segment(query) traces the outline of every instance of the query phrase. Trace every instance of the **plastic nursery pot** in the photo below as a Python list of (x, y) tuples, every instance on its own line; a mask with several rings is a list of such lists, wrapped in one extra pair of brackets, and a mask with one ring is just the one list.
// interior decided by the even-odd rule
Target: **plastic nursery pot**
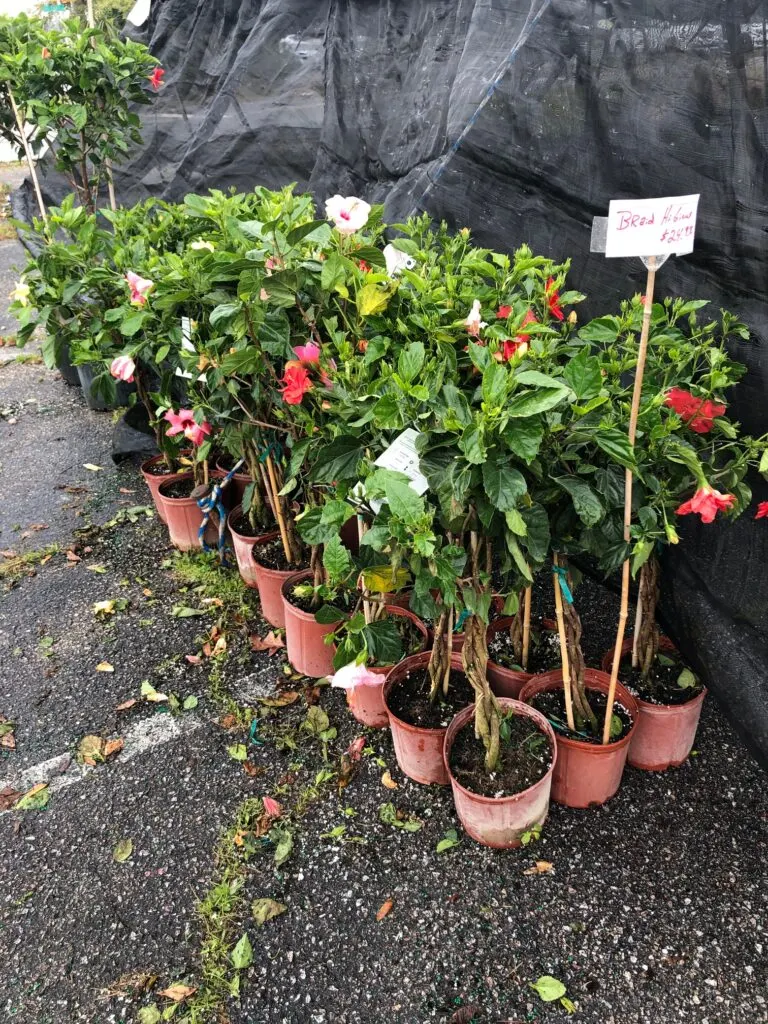
[(313, 572), (309, 570), (293, 573), (284, 580), (281, 588), (285, 626), (285, 641), (288, 660), (297, 671), (312, 678), (319, 678), (333, 674), (334, 645), (325, 643), (325, 638), (337, 628), (338, 622), (331, 624), (321, 624), (316, 621), (314, 612), (306, 612), (292, 603), (290, 598), (292, 589), (296, 585), (313, 579)]
[(457, 734), (464, 728), (472, 728), (474, 706), (467, 707), (457, 714), (447, 729), (444, 741), (444, 761), (451, 785), (457, 814), (465, 831), (474, 839), (485, 846), (498, 849), (516, 848), (522, 845), (521, 837), (535, 826), (543, 824), (548, 814), (552, 782), (558, 754), (555, 734), (549, 723), (541, 713), (517, 700), (501, 697), (499, 702), (503, 709), (529, 718), (548, 739), (552, 755), (552, 763), (546, 774), (529, 788), (513, 795), (497, 798), (480, 795), (462, 786), (453, 775), (450, 768), (450, 753)]
[(239, 532), (234, 528), (233, 524), (241, 515), (242, 509), (239, 504), (230, 513), (227, 520), (227, 524), (231, 537), (240, 576), (247, 587), (258, 589), (258, 581), (257, 574), (259, 567), (253, 557), (253, 550), (255, 545), (269, 542), (280, 537), (277, 531), (256, 536)]
[[(381, 676), (381, 685), (368, 684), (350, 688), (346, 692), (348, 707), (355, 719), (362, 724), (374, 728), (387, 728), (389, 719), (383, 697), (383, 690), (385, 679), (394, 666), (387, 666), (369, 666), (370, 671)], [(428, 633), (426, 625), (411, 611), (398, 605), (386, 605), (387, 615), (404, 617), (409, 619), (423, 636), (422, 652), (426, 650), (428, 645)]]
[[(252, 566), (254, 583), (248, 585), (258, 588), (263, 618), (271, 625), (280, 628), (285, 627), (284, 603), (282, 593), (282, 585), (291, 576), (297, 574), (297, 567), (292, 567), (286, 570), (269, 568), (259, 563), (254, 554), (261, 546), (280, 539), (280, 533), (276, 531), (254, 538), (247, 538), (250, 549), (250, 562)], [(240, 567), (240, 557), (237, 553), (239, 547), (235, 546), (236, 556)]]
[[(402, 771), (415, 781), (424, 784), (436, 784), (447, 785), (450, 781), (443, 755), (443, 745), (447, 728), (426, 728), (412, 725), (397, 718), (389, 708), (388, 696), (411, 672), (425, 669), (429, 663), (430, 652), (426, 651), (407, 657), (391, 669), (386, 678), (383, 689), (383, 697), (387, 712), (397, 760)], [(451, 657), (451, 669), (463, 671), (461, 656), (455, 653)]]
[[(229, 507), (232, 508), (242, 504), (246, 487), (252, 482), (251, 476), (245, 472), (237, 472), (233, 476), (224, 490), (224, 496)], [(217, 477), (220, 472), (222, 479), (226, 476), (229, 470), (225, 463), (216, 462)]]
[[(489, 684), (494, 694), (499, 697), (517, 699), (522, 687), (531, 677), (530, 673), (511, 669), (493, 661), (489, 655), (486, 674)], [(487, 641), (489, 645), (496, 634), (509, 630), (514, 620), (514, 617), (504, 617), (491, 622), (487, 631)]]
[(152, 467), (166, 465), (162, 455), (158, 455), (144, 461), (140, 467), (142, 475), (150, 491), (158, 516), (162, 522), (166, 524), (166, 516), (164, 504), (159, 494), (160, 485), (188, 474), (178, 472), (167, 472), (162, 474), (152, 473)]
[[(637, 696), (638, 712), (637, 724), (629, 747), (628, 762), (632, 767), (648, 771), (661, 771), (681, 765), (688, 757), (694, 743), (703, 704), (707, 691), (704, 687), (696, 696), (683, 704), (673, 705), (651, 703)], [(677, 652), (674, 644), (667, 637), (661, 636), (658, 644), (662, 651)], [(613, 659), (613, 649), (603, 654), (602, 667), (605, 672), (610, 673)], [(631, 653), (633, 639), (630, 635), (624, 641), (622, 647), (622, 657)]]
[(134, 383), (129, 384), (122, 381), (116, 381), (116, 397), (114, 403), (106, 403), (94, 394), (92, 386), (95, 375), (90, 364), (82, 364), (77, 367), (78, 375), (87, 407), (93, 411), (108, 411), (128, 405), (130, 396), (137, 389)]
[[(604, 803), (618, 792), (630, 745), (638, 720), (638, 706), (633, 696), (617, 681), (616, 700), (627, 709), (632, 719), (632, 725), (626, 735), (616, 742), (607, 744), (591, 743), (556, 734), (558, 755), (552, 782), (552, 799), (556, 802), (572, 808), (583, 808)], [(563, 689), (562, 671), (558, 669), (531, 677), (521, 690), (520, 701), (529, 704), (536, 694)], [(588, 668), (584, 671), (587, 690), (608, 694), (610, 677), (601, 671)]]
[(80, 376), (78, 372), (78, 368), (71, 363), (68, 342), (64, 342), (61, 346), (59, 354), (56, 360), (56, 367), (61, 374), (65, 382), (69, 385), (79, 387), (81, 386)]
[[(158, 491), (170, 537), (171, 542), (178, 550), (187, 551), (200, 548), (199, 530), (203, 520), (203, 513), (197, 504), (196, 499), (190, 496), (178, 498), (169, 496), (165, 493), (170, 486), (183, 482), (188, 482), (190, 492), (194, 486), (194, 476), (188, 473), (172, 476), (161, 481)], [(218, 541), (218, 525), (210, 520), (205, 533), (205, 541), (210, 545), (216, 545)]]

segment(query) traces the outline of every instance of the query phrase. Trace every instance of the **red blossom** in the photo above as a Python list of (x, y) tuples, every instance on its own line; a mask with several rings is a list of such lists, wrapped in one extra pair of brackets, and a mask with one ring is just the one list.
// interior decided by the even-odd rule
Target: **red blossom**
[(197, 424), (192, 410), (181, 409), (177, 414), (170, 408), (163, 418), (172, 425), (166, 432), (167, 436), (174, 436), (181, 433), (194, 444), (198, 446), (202, 444), (207, 436), (211, 434), (211, 426), (206, 420), (201, 424)]
[(282, 809), (280, 803), (272, 797), (267, 796), (263, 798), (264, 810), (268, 817), (275, 819), (280, 817), (282, 813)]
[(305, 394), (312, 389), (312, 384), (307, 370), (298, 361), (290, 361), (285, 364), (284, 374), (282, 378), (282, 397), (286, 404), (297, 405), (301, 403)]
[(681, 515), (696, 513), (700, 516), (702, 522), (708, 524), (713, 522), (718, 512), (722, 510), (729, 510), (734, 504), (737, 498), (732, 494), (723, 494), (707, 485), (699, 488), (692, 497), (677, 508), (676, 514)]
[(665, 398), (665, 405), (670, 406), (694, 432), (701, 434), (707, 433), (711, 431), (716, 417), (721, 416), (726, 412), (726, 405), (718, 404), (709, 399), (699, 398), (680, 388), (672, 388)]
[(358, 266), (361, 271), (365, 273), (369, 273), (371, 271), (371, 267), (366, 261), (362, 259), (358, 261)]
[(507, 319), (511, 315), (512, 311), (512, 306), (508, 305), (503, 305), (498, 308), (496, 315), (498, 319)]
[(50, 50), (44, 46), (41, 51), (41, 58), (45, 60), (50, 59), (52, 55)]
[(147, 76), (152, 88), (157, 92), (163, 83), (163, 78), (166, 72), (161, 68), (156, 66), (151, 76)]
[(504, 361), (508, 361), (513, 358), (516, 354), (525, 354), (528, 348), (528, 339), (522, 336), (518, 336), (514, 341), (506, 339), (502, 344), (501, 354)]
[(754, 518), (756, 519), (767, 518), (768, 520), (768, 501), (764, 501), (759, 503), (757, 507), (757, 512)]
[(559, 303), (560, 298), (559, 293), (555, 288), (555, 279), (551, 277), (547, 280), (546, 290), (546, 294), (548, 305), (550, 315), (559, 321), (564, 321), (565, 315)]

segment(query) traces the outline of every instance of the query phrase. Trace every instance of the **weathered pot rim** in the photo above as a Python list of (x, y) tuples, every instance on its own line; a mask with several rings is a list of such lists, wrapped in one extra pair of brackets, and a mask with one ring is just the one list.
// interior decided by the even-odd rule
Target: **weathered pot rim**
[[(657, 712), (662, 715), (665, 711), (673, 715), (683, 709), (695, 706), (703, 701), (709, 690), (703, 685), (701, 691), (687, 701), (677, 704), (663, 704), (644, 700), (639, 693), (630, 691), (635, 700), (642, 709)], [(678, 653), (677, 648), (673, 641), (662, 633), (659, 638), (659, 648), (666, 650), (672, 650)], [(633, 632), (630, 632), (625, 638), (622, 645), (622, 658), (632, 650)], [(601, 662), (605, 662), (609, 657), (612, 661), (614, 652), (613, 648), (604, 653)]]
[[(621, 697), (622, 707), (629, 703), (626, 708), (632, 717), (632, 723), (627, 733), (619, 740), (607, 744), (591, 743), (566, 736), (560, 733), (556, 734), (558, 743), (599, 757), (609, 752), (618, 751), (629, 744), (638, 722), (640, 709), (635, 698), (618, 680), (616, 694)], [(537, 680), (548, 684), (537, 692), (546, 692), (563, 688), (562, 671), (558, 669), (533, 675), (523, 689), (536, 684)], [(596, 673), (609, 679), (604, 683), (605, 689), (586, 681), (586, 689), (607, 693), (610, 678), (601, 670), (587, 668), (587, 672)]]
[[(388, 715), (397, 722), (399, 727), (411, 733), (428, 735), (445, 734), (449, 726), (434, 728), (415, 726), (406, 722), (393, 713), (389, 707), (387, 698), (393, 687), (399, 680), (390, 678), (394, 672), (409, 663), (408, 668), (419, 668), (429, 663), (431, 651), (427, 650), (407, 657), (392, 667), (384, 679), (383, 688), (383, 699)], [(451, 667), (463, 671), (460, 652), (454, 652), (451, 656)]]
[(167, 485), (173, 483), (177, 483), (181, 480), (194, 480), (194, 475), (188, 472), (172, 475), (162, 481), (158, 489), (160, 495), (164, 501), (180, 504), (185, 503), (190, 503), (195, 506), (197, 505), (197, 499), (189, 496), (179, 498), (167, 495), (163, 492), (163, 488)]
[[(298, 570), (294, 568), (286, 569), (275, 569), (265, 566), (254, 556), (253, 560), (257, 570), (265, 574), (276, 577), (285, 578), (291, 575), (296, 575)], [(249, 541), (254, 540), (253, 547), (263, 545), (281, 537), (279, 531), (275, 531), (256, 538), (245, 538)], [(238, 538), (244, 535), (238, 534)]]
[(233, 519), (242, 513), (242, 505), (238, 503), (227, 516), (227, 524), (231, 533), (241, 539), (247, 542), (260, 543), (267, 543), (279, 537), (280, 535), (278, 530), (270, 531), (263, 534), (252, 536), (242, 533), (233, 528), (232, 523)]
[(447, 728), (443, 744), (443, 759), (452, 785), (463, 792), (473, 801), (489, 805), (498, 806), (505, 802), (515, 802), (543, 785), (552, 777), (557, 760), (557, 739), (553, 728), (544, 716), (536, 709), (514, 698), (496, 697), (497, 701), (504, 707), (511, 707), (525, 709), (522, 713), (536, 722), (542, 732), (549, 739), (552, 758), (550, 767), (544, 775), (529, 787), (511, 795), (500, 797), (489, 797), (469, 789), (461, 784), (453, 774), (450, 766), (449, 755), (454, 741), (459, 732), (467, 725), (475, 709), (473, 704), (458, 712)]
[[(281, 593), (283, 600), (297, 617), (305, 621), (310, 621), (316, 624), (316, 620), (314, 614), (310, 612), (306, 612), (291, 602), (287, 596), (286, 589), (290, 586), (312, 577), (314, 572), (310, 569), (295, 571), (282, 582), (281, 587)], [(344, 620), (340, 619), (333, 623), (323, 624), (330, 627), (334, 627)]]
[[(248, 482), (252, 482), (252, 478), (248, 472), (239, 471), (234, 474), (233, 479), (244, 480)], [(227, 467), (221, 465), (217, 459), (215, 466), (217, 470), (227, 475), (230, 471)], [(236, 462), (240, 460), (235, 460)]]

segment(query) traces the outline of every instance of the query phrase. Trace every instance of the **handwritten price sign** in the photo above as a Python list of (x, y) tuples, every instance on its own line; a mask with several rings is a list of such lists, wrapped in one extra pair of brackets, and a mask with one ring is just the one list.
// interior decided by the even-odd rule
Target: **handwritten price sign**
[(611, 200), (609, 207), (605, 253), (606, 257), (630, 257), (672, 254), (683, 255), (693, 251), (699, 194), (686, 196), (639, 200)]

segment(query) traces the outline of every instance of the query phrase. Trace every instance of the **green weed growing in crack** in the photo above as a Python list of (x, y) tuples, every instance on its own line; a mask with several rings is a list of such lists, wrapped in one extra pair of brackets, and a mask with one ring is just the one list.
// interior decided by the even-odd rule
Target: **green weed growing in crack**
[(36, 566), (60, 551), (59, 544), (52, 544), (40, 549), (31, 551), (8, 558), (0, 563), (0, 583), (12, 585), (25, 575), (30, 575)]

